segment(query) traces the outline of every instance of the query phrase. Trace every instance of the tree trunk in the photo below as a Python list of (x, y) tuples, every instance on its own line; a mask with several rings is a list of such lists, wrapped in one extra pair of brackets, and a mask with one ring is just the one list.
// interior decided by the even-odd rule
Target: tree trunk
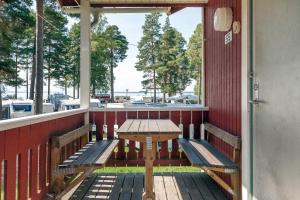
[(0, 119), (1, 121), (3, 116), (2, 107), (2, 84), (0, 80)]
[(96, 89), (95, 84), (94, 82), (92, 85), (92, 93), (93, 97), (95, 97), (95, 93)]
[(72, 78), (74, 78), (73, 81), (73, 97), (75, 100), (75, 94), (76, 88), (75, 77)]
[(43, 0), (36, 0), (36, 10), (37, 14), (36, 19), (36, 63), (37, 67), (36, 80), (36, 90), (35, 99), (36, 107), (35, 105), (36, 110), (36, 114), (42, 114), (43, 112), (43, 18)]
[(78, 82), (77, 87), (77, 99), (79, 99), (80, 90), (80, 86)]
[(29, 58), (29, 54), (27, 54), (26, 63), (26, 99), (30, 98), (29, 97), (29, 86), (28, 88), (29, 84), (29, 67), (28, 63), (29, 61), (28, 62)]
[[(36, 79), (36, 55), (35, 51), (36, 47), (36, 43), (34, 42), (34, 49), (32, 57), (32, 64), (31, 77), (30, 92), (29, 99), (33, 100), (34, 98), (35, 83)], [(36, 41), (36, 37), (35, 35), (35, 39), (34, 41)]]
[(201, 81), (202, 83), (202, 78), (201, 67), (199, 64), (198, 69), (198, 104), (203, 104), (201, 97), (202, 90), (201, 89), (202, 85)]
[(111, 62), (110, 69), (111, 87), (111, 103), (114, 103), (114, 74), (113, 70), (114, 66), (112, 65), (114, 65), (113, 60), (113, 53), (111, 53)]
[[(79, 99), (80, 89), (80, 81), (77, 81), (77, 99)], [(77, 75), (78, 77), (76, 78), (80, 78), (80, 68), (81, 67), (77, 66)]]
[(18, 94), (17, 96), (18, 88), (17, 90), (18, 84), (18, 44), (16, 48), (15, 64), (15, 71), (16, 69), (15, 76), (15, 96), (14, 96), (16, 100), (18, 97), (17, 98)]
[(65, 81), (65, 95), (67, 95), (67, 83)]
[[(153, 100), (155, 104), (157, 102), (156, 93), (156, 71), (154, 67), (153, 72), (153, 83), (154, 95), (154, 99)], [(152, 56), (152, 63), (154, 66), (155, 63), (155, 59), (153, 54)]]
[(50, 100), (50, 89), (51, 75), (50, 77), (51, 69), (51, 64), (50, 51), (51, 53), (50, 44), (48, 50), (49, 55), (48, 64), (48, 100)]
[(156, 71), (154, 68), (153, 73), (153, 83), (154, 95), (154, 99), (153, 100), (155, 104), (157, 102), (156, 91)]

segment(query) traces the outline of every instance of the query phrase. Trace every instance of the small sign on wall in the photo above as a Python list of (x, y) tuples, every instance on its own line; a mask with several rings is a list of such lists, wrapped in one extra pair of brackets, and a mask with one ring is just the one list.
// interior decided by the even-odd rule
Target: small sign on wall
[(224, 39), (225, 45), (230, 44), (228, 43), (232, 42), (232, 31), (230, 31), (225, 35)]

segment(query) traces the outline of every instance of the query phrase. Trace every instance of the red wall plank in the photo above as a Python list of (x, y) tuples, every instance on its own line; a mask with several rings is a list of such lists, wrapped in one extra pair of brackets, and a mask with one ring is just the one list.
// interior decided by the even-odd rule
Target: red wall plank
[[(235, 135), (241, 136), (241, 33), (237, 34), (233, 34), (232, 42), (226, 45), (224, 43), (224, 37), (227, 32), (216, 32), (213, 27), (214, 15), (215, 10), (220, 7), (231, 7), (233, 10), (233, 20), (241, 22), (241, 0), (210, 0), (205, 9), (204, 19), (205, 25), (204, 31), (205, 45), (205, 102), (209, 109), (208, 115), (206, 119), (208, 121), (212, 124)], [(210, 143), (212, 144), (229, 158), (232, 158), (233, 148), (219, 139), (212, 136), (210, 139)], [(228, 176), (220, 175), (225, 179), (227, 183), (231, 183)]]
[(6, 199), (15, 199), (16, 189), (16, 157), (18, 153), (19, 147), (19, 129), (17, 128), (6, 131), (5, 151), (5, 158), (7, 165), (6, 170), (6, 184), (5, 188), (6, 194)]
[[(226, 45), (224, 43), (224, 37), (227, 32), (218, 32), (214, 31), (213, 22), (213, 18), (216, 8), (225, 6), (233, 8), (234, 18), (235, 21), (241, 21), (241, 5), (239, 0), (211, 0), (205, 8), (205, 47), (206, 52), (205, 57), (205, 87), (206, 104), (209, 108), (208, 121), (213, 124), (235, 135), (241, 135), (241, 58), (241, 33), (237, 34), (233, 34), (233, 38), (232, 42)], [(212, 143), (219, 148), (219, 150), (227, 155), (231, 155), (232, 151), (227, 145), (217, 140), (212, 140)]]

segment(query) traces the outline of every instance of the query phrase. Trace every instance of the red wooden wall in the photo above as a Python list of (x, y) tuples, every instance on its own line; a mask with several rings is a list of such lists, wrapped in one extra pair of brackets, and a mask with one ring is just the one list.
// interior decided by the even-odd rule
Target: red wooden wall
[[(226, 45), (224, 43), (224, 37), (227, 32), (218, 32), (214, 31), (213, 20), (215, 10), (219, 7), (230, 7), (233, 9), (234, 17), (234, 21), (238, 21), (241, 22), (241, 0), (210, 0), (208, 4), (205, 8), (205, 15), (204, 19), (205, 23), (205, 83), (205, 100), (206, 104), (209, 108), (208, 119), (209, 122), (235, 135), (241, 136), (241, 33), (237, 34), (233, 34), (233, 38), (232, 42)], [(232, 153), (232, 149), (227, 145), (214, 138), (212, 142), (220, 150), (231, 158)]]
[[(83, 125), (84, 121), (84, 114), (79, 114), (70, 116), (21, 127), (4, 131), (0, 131), (0, 177), (2, 176), (2, 172), (4, 169), (4, 185), (0, 179), (0, 193), (4, 187), (4, 193), (0, 194), (0, 199), (5, 200), (12, 200), (16, 199), (23, 200), (30, 198), (34, 200), (37, 199), (42, 199), (48, 191), (50, 180), (50, 145), (48, 142), (51, 134), (58, 134), (71, 131)], [(66, 151), (70, 153), (73, 150), (67, 147)]]
[[(209, 0), (209, 4), (205, 7), (204, 20), (205, 26), (204, 30), (205, 44), (205, 103), (209, 108), (208, 117), (208, 121), (218, 127), (225, 130), (230, 133), (236, 135), (241, 136), (241, 33), (237, 34), (233, 34), (233, 38), (231, 43), (225, 45), (224, 41), (224, 37), (227, 32), (218, 32), (214, 31), (213, 22), (215, 9), (221, 7), (231, 7), (233, 10), (233, 15), (234, 21), (238, 21), (241, 22), (241, 0)], [(218, 149), (230, 158), (232, 158), (233, 151), (232, 147), (215, 137), (210, 137), (210, 142)], [(230, 177), (220, 174), (226, 182), (230, 184)]]

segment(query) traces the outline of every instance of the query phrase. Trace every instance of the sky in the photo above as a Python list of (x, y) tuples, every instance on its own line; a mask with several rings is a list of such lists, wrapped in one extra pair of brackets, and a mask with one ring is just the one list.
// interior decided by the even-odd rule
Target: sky
[[(141, 38), (142, 36), (142, 27), (144, 23), (145, 18), (145, 14), (104, 14), (107, 18), (109, 24), (118, 26), (122, 34), (125, 35), (130, 44), (129, 49), (127, 53), (127, 58), (122, 62), (114, 69), (115, 79), (115, 92), (125, 92), (127, 88), (129, 92), (137, 92), (143, 90), (141, 83), (142, 79), (143, 73), (136, 70), (134, 66), (137, 61), (138, 50), (136, 46)], [(188, 42), (196, 27), (201, 21), (202, 14), (200, 8), (186, 8), (171, 15), (170, 18), (171, 25), (177, 29), (178, 31), (182, 33), (186, 41)], [(57, 86), (53, 80), (52, 85), (51, 93), (58, 92), (64, 93), (64, 89)], [(19, 90), (20, 95), (19, 96), (24, 98), (26, 96), (25, 91), (25, 87), (20, 87)], [(193, 91), (195, 80), (186, 89), (185, 91)], [(68, 26), (71, 27), (76, 21), (70, 17)], [(8, 94), (13, 94), (14, 88), (9, 87), (7, 91)], [(166, 15), (164, 14), (160, 21), (163, 26), (165, 21)], [(44, 89), (44, 95), (46, 98), (47, 91), (47, 87), (45, 84)], [(72, 89), (67, 90), (69, 95), (72, 95)], [(23, 72), (22, 74), (23, 78), (25, 78)]]
[[(143, 73), (136, 71), (134, 66), (137, 61), (138, 50), (136, 46), (141, 38), (142, 36), (142, 27), (144, 23), (145, 14), (106, 14), (109, 24), (117, 25), (121, 31), (126, 37), (131, 45), (129, 47), (127, 59), (126, 59), (121, 63), (118, 66), (115, 70), (115, 91), (124, 91), (127, 89), (130, 91), (141, 91), (142, 87), (141, 82)], [(200, 8), (186, 8), (170, 16), (170, 21), (172, 26), (182, 33), (187, 42), (196, 28), (197, 24), (201, 22), (201, 16), (202, 16)], [(188, 87), (187, 87), (186, 91), (193, 91), (194, 82)], [(161, 16), (161, 24), (164, 24), (166, 15)]]

